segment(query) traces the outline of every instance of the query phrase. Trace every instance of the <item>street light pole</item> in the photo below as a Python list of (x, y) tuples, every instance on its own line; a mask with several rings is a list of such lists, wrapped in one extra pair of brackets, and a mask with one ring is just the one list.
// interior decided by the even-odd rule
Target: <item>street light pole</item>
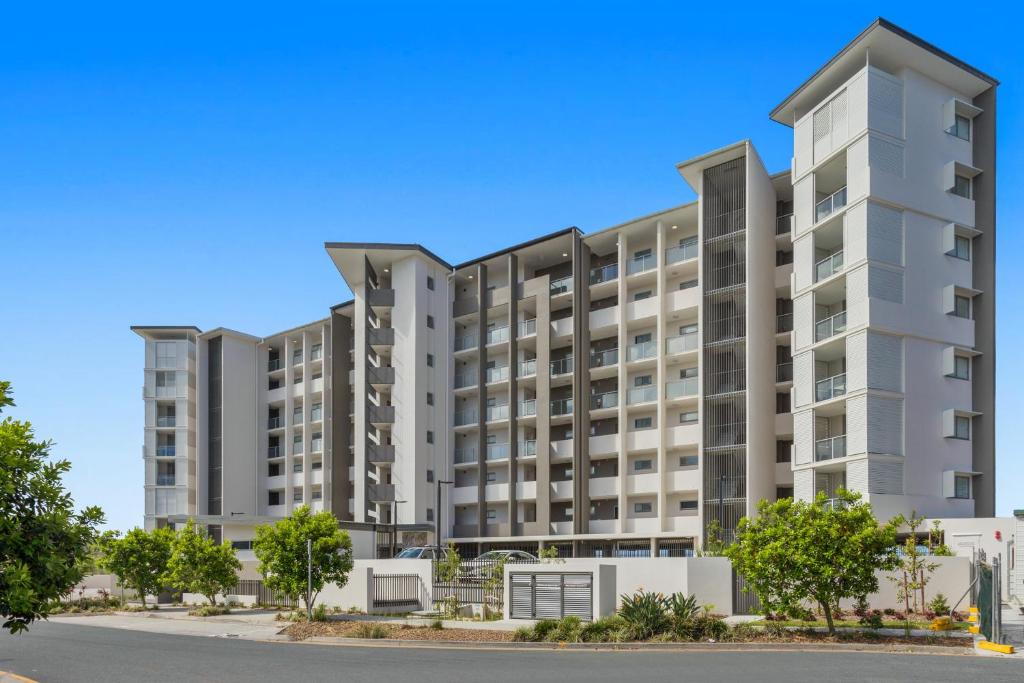
[(441, 517), (442, 513), (441, 502), (441, 485), (453, 485), (455, 482), (448, 480), (436, 480), (436, 496), (435, 519), (435, 536), (436, 554), (435, 556), (437, 560), (441, 560)]
[(398, 522), (397, 519), (397, 505), (401, 503), (407, 502), (403, 500), (396, 500), (392, 502), (392, 521), (391, 548), (391, 558), (395, 557), (396, 553), (397, 531)]
[(307, 619), (310, 623), (312, 620), (312, 610), (310, 602), (310, 597), (312, 594), (312, 538), (307, 538), (307, 593), (306, 597), (307, 615)]

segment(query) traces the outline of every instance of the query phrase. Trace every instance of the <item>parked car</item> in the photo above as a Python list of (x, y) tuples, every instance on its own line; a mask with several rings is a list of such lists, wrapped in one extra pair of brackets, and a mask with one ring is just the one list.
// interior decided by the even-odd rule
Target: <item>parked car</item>
[[(396, 555), (394, 559), (426, 559), (433, 560), (437, 558), (435, 546), (417, 546), (403, 549)], [(442, 549), (442, 555), (447, 552), (447, 549)]]
[(507, 562), (522, 563), (539, 562), (537, 557), (527, 552), (519, 550), (492, 550), (484, 553), (465, 564), (461, 577), (469, 581), (480, 582), (488, 580), (498, 569), (503, 561)]

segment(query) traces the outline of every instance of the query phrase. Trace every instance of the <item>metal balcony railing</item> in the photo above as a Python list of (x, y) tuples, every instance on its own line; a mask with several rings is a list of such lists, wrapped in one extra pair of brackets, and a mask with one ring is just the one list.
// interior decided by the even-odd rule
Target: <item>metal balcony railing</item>
[(176, 454), (176, 447), (172, 445), (167, 445), (163, 446), (156, 446), (156, 455), (159, 457), (174, 457)]
[(613, 408), (618, 406), (618, 391), (612, 391), (590, 396), (590, 408), (593, 410), (600, 409)]
[(283, 421), (281, 417), (269, 417), (268, 420), (268, 429), (275, 429), (283, 427)]
[(784, 235), (792, 232), (793, 226), (793, 214), (786, 214), (788, 215), (778, 216), (776, 220), (776, 235)]
[(272, 372), (281, 369), (282, 363), (280, 358), (277, 358), (268, 360), (268, 364), (267, 366), (268, 372)]
[(174, 486), (176, 482), (175, 481), (175, 475), (158, 475), (156, 483), (157, 486)]
[(477, 372), (465, 372), (454, 375), (454, 388), (458, 389), (477, 385)]
[(564, 358), (550, 362), (550, 375), (553, 376), (568, 374), (573, 372), (573, 356), (568, 356)]
[(651, 384), (646, 386), (634, 387), (629, 388), (627, 394), (627, 404), (630, 405), (657, 401), (657, 394), (656, 387)]
[(495, 460), (504, 460), (509, 458), (510, 452), (510, 444), (506, 442), (507, 443), (492, 443), (486, 445), (486, 460), (490, 461)]
[(793, 362), (788, 362), (786, 363), (780, 363), (776, 365), (776, 382), (779, 383), (793, 381)]
[(846, 311), (842, 311), (815, 323), (815, 341), (821, 341), (843, 332), (846, 330)]
[(674, 354), (687, 352), (696, 350), (698, 347), (698, 335), (696, 332), (686, 333), (686, 334), (669, 337), (666, 340), (666, 353), (670, 355)]
[(594, 368), (610, 366), (614, 365), (618, 363), (618, 349), (616, 348), (615, 348), (597, 352), (592, 352), (590, 356), (590, 367)]
[(590, 272), (590, 279), (589, 281), (591, 285), (598, 284), (614, 280), (618, 278), (618, 264), (614, 263), (603, 266), (592, 268)]
[(628, 274), (630, 275), (648, 271), (655, 268), (656, 262), (654, 254), (648, 254), (648, 255), (633, 257), (628, 264)]
[(831, 437), (817, 440), (815, 443), (815, 461), (825, 461), (846, 456), (846, 434)]
[(846, 394), (846, 374), (842, 373), (816, 382), (815, 387), (815, 395), (817, 401), (824, 401)]
[(846, 206), (847, 192), (847, 188), (844, 186), (816, 204), (815, 209), (815, 222), (819, 222), (833, 213)]
[(156, 426), (158, 427), (165, 428), (176, 427), (176, 416), (158, 416), (156, 422), (157, 422)]
[(488, 406), (486, 409), (486, 420), (487, 422), (498, 420), (507, 419), (509, 415), (509, 409), (508, 404), (502, 404), (498, 405)]
[(572, 291), (572, 284), (573, 286), (572, 275), (566, 276), (550, 281), (550, 294), (555, 295), (565, 293)]
[(454, 422), (455, 426), (462, 426), (476, 423), (478, 419), (477, 411), (473, 409), (468, 409), (470, 410), (456, 411), (454, 415)]
[(522, 337), (532, 336), (536, 334), (536, 318), (532, 319), (519, 321), (518, 325), (517, 336)]
[(666, 382), (666, 398), (670, 399), (697, 396), (699, 387), (699, 381), (697, 377), (689, 377)]
[(815, 265), (815, 282), (823, 280), (839, 272), (843, 269), (843, 251), (840, 250), (819, 261)]
[(776, 315), (776, 332), (779, 333), (791, 332), (793, 329), (793, 313), (784, 313)]
[(535, 376), (537, 373), (536, 367), (537, 363), (536, 359), (531, 359), (524, 361), (520, 361), (518, 367), (518, 377), (523, 378)]
[(697, 258), (698, 254), (698, 245), (696, 239), (685, 244), (673, 246), (666, 249), (666, 264), (672, 264), (677, 263)]
[(488, 330), (486, 334), (486, 344), (490, 345), (509, 341), (509, 329), (507, 325)]
[(466, 448), (456, 448), (454, 451), (454, 462), (457, 464), (468, 464), (477, 462), (477, 453), (476, 448), (468, 447)]
[(653, 358), (657, 352), (656, 343), (654, 340), (630, 345), (627, 350), (627, 361), (630, 362), (644, 359)]
[(279, 446), (268, 446), (267, 453), (267, 458), (273, 458), (280, 457), (281, 453)]
[(519, 417), (536, 416), (536, 399), (528, 399), (519, 402)]
[(552, 415), (558, 415), (556, 416), (571, 414), (573, 411), (573, 399), (559, 399), (550, 401), (550, 410)]
[(455, 337), (454, 342), (454, 350), (459, 351), (474, 348), (477, 346), (478, 339), (476, 335), (464, 335)]
[(509, 376), (509, 367), (506, 365), (485, 369), (485, 379), (486, 383), (494, 383), (508, 380)]

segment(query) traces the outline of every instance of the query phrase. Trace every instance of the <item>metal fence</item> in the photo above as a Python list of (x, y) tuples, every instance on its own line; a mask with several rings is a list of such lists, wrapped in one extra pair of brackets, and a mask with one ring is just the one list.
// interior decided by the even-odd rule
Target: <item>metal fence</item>
[(262, 580), (239, 580), (237, 584), (228, 592), (229, 595), (242, 596), (255, 596), (255, 602), (259, 605), (270, 605), (286, 607), (292, 607), (296, 605), (289, 596), (283, 593), (273, 591), (266, 586)]
[(420, 608), (420, 578), (418, 574), (373, 574), (373, 608)]
[(503, 566), (508, 565), (531, 565), (536, 563), (531, 561), (509, 560), (504, 563), (486, 560), (463, 560), (456, 571), (441, 562), (433, 562), (432, 600), (435, 604), (456, 601), (461, 605), (484, 605), (494, 610), (502, 609), (504, 604), (504, 575)]

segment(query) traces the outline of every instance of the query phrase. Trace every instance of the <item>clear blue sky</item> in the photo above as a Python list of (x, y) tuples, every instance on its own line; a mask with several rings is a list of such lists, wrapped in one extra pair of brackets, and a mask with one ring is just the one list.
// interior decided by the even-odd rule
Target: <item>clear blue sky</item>
[(17, 417), (30, 419), (74, 465), (68, 481), (79, 504), (100, 504), (118, 529), (143, 522), (142, 341), (127, 329), (132, 324), (222, 325), (257, 334), (272, 333), (322, 316), (350, 294), (322, 248), (325, 241), (374, 240), (421, 243), (453, 263), (570, 225), (590, 231), (692, 199), (673, 164), (742, 138), (751, 138), (772, 171), (788, 167), (792, 131), (768, 120), (768, 111), (879, 14), (1002, 80), (999, 105), (999, 513), (1024, 506), (1024, 467), (1012, 426), (1024, 407), (1018, 388), (1024, 381), (1017, 302), (1024, 291), (1024, 271), (1012, 262), (1021, 249), (1022, 126), (1024, 69), (1019, 9), (963, 13), (907, 3), (824, 16), (825, 5), (773, 4), (702, 15), (699, 3), (500, 3), (436, 3), (237, 5), (47, 5), (24, 3), (6, 8), (0, 56), (0, 377), (14, 382)]

